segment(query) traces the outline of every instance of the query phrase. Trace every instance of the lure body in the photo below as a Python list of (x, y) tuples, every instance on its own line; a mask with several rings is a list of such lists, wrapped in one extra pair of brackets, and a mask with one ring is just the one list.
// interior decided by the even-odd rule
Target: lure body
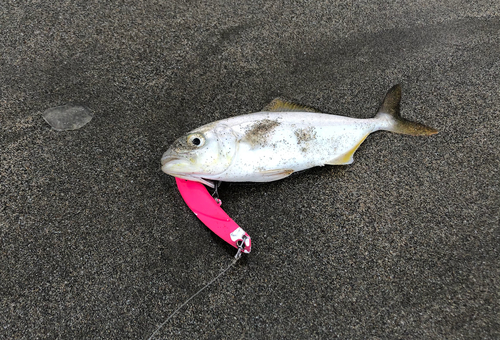
[(224, 212), (220, 206), (214, 199), (207, 190), (205, 186), (198, 182), (188, 181), (180, 178), (176, 178), (176, 182), (180, 193), (188, 206), (205, 225), (225, 241), (236, 248), (242, 248), (242, 253), (250, 253), (251, 249), (251, 239), (249, 235)]

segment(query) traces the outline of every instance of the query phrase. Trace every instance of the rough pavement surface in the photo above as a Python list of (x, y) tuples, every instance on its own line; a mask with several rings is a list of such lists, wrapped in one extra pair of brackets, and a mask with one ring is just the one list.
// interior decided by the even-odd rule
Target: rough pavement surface
[[(437, 128), (441, 133), (430, 137), (414, 137), (381, 132), (372, 135), (361, 145), (351, 166), (323, 166), (278, 182), (259, 185), (223, 185), (220, 190), (224, 210), (253, 237), (253, 251), (178, 313), (157, 334), (156, 339), (396, 339), (498, 339), (500, 335), (499, 167), (500, 151), (500, 1), (448, 1), (446, 6), (430, 0), (408, 3), (396, 1), (347, 2), (341, 1), (224, 1), (196, 2), (174, 1), (76, 1), (53, 2), (3, 0), (0, 6), (0, 160), (0, 339), (147, 339), (174, 309), (229, 265), (235, 252), (202, 225), (181, 200), (173, 178), (160, 172), (160, 156), (177, 137), (196, 127), (215, 120), (257, 111), (278, 96), (331, 113), (362, 118), (373, 117), (386, 91), (397, 82), (403, 84), (402, 116)], [(77, 131), (54, 132), (40, 115), (45, 109), (66, 104), (83, 104), (96, 114), (91, 122)]]

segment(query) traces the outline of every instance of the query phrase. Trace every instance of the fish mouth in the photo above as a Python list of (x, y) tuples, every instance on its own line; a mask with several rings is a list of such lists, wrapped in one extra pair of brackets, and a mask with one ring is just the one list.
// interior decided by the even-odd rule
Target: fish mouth
[(161, 157), (161, 170), (165, 173), (175, 177), (182, 178), (187, 180), (199, 182), (212, 188), (214, 188), (214, 184), (212, 181), (199, 177), (195, 174), (190, 171), (186, 171), (186, 165), (188, 168), (190, 164), (189, 160), (183, 157), (173, 156), (168, 151)]
[(173, 161), (182, 160), (181, 158), (175, 156), (163, 155), (161, 159), (161, 166), (163, 167), (164, 165)]
[(161, 170), (169, 175), (176, 176), (184, 174), (190, 167), (190, 161), (183, 157), (179, 157), (176, 155), (172, 155), (167, 152), (162, 156), (161, 161)]

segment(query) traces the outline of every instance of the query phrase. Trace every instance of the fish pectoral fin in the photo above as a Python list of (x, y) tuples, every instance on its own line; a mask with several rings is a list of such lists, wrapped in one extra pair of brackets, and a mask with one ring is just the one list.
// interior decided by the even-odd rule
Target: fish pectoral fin
[(282, 100), (281, 98), (275, 98), (272, 102), (265, 106), (262, 111), (277, 112), (290, 112), (292, 111), (297, 112), (310, 112), (321, 113), (321, 112), (313, 108), (297, 104)]
[(325, 164), (330, 165), (343, 165), (352, 164), (353, 162), (353, 155), (366, 138), (368, 135), (367, 133), (355, 146), (345, 153), (325, 163)]
[(279, 169), (275, 169), (271, 170), (267, 170), (259, 171), (258, 172), (265, 180), (266, 181), (273, 181), (282, 179), (287, 177), (292, 174), (295, 170)]

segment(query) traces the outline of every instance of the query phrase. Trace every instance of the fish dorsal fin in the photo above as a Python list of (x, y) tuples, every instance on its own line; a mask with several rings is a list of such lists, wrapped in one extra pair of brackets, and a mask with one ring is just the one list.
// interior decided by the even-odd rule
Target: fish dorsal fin
[(284, 100), (280, 98), (275, 98), (272, 102), (265, 106), (262, 111), (277, 112), (288, 112), (292, 111), (297, 112), (312, 112), (321, 113), (321, 112), (313, 108), (292, 103)]

